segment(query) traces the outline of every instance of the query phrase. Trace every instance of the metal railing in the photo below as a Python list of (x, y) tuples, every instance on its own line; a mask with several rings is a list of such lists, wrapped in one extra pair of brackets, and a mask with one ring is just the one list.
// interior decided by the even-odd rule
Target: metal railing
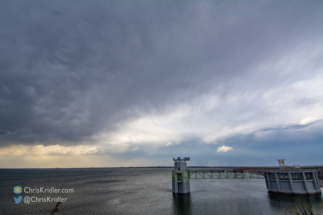
[(245, 170), (241, 169), (242, 170), (232, 169), (200, 169), (196, 170), (188, 169), (188, 173), (189, 179), (247, 179), (245, 178), (254, 179), (262, 179), (266, 178), (264, 176), (265, 172), (269, 172), (286, 173), (290, 172), (291, 173), (310, 172), (314, 171), (320, 173), (321, 173), (323, 169), (295, 169), (293, 168), (289, 169), (285, 168), (287, 169), (278, 169), (264, 170), (250, 169)]
[(306, 171), (311, 172), (313, 171), (318, 172), (323, 170), (315, 169), (277, 169), (273, 170), (268, 170), (264, 172), (308, 172)]
[(248, 179), (246, 178), (253, 179), (264, 179), (264, 176), (262, 172), (258, 171), (246, 171), (226, 170), (188, 170), (188, 173), (189, 179)]

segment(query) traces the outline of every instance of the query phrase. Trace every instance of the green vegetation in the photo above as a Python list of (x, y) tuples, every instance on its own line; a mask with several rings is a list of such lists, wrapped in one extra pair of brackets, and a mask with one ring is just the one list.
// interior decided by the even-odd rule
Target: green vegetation
[[(323, 215), (323, 205), (319, 212), (315, 211), (314, 209), (314, 212), (312, 208), (306, 201), (305, 203), (298, 199), (298, 202), (295, 203), (297, 204), (296, 208), (290, 207), (292, 206), (287, 207), (287, 210), (293, 215)], [(283, 211), (284, 215), (287, 215), (284, 209), (283, 207)]]

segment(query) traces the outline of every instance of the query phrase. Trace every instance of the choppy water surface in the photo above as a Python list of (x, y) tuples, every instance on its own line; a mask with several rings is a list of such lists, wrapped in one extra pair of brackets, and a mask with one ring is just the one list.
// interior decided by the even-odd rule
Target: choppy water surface
[(13, 188), (17, 185), (23, 187), (49, 187), (74, 189), (74, 193), (68, 194), (31, 194), (21, 193), (20, 196), (53, 197), (60, 197), (67, 198), (67, 202), (58, 207), (66, 215), (79, 214), (183, 214), (260, 214), (282, 214), (282, 206), (295, 206), (298, 198), (309, 203), (315, 208), (322, 208), (322, 195), (300, 196), (271, 194), (267, 192), (264, 179), (246, 179), (238, 180), (232, 179), (210, 180), (191, 180), (191, 193), (186, 195), (173, 195), (171, 189), (171, 169), (165, 168), (111, 168), (107, 169), (28, 169), (14, 170), (4, 169), (0, 170), (0, 214), (48, 214), (55, 207), (55, 203), (34, 203), (26, 204), (22, 202), (14, 205), (14, 198)]

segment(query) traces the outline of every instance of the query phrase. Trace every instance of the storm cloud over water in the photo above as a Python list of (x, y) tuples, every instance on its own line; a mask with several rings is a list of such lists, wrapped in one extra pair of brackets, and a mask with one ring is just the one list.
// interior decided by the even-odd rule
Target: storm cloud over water
[[(322, 162), (323, 90), (322, 58), (323, 44), (323, 1), (289, 1), (279, 2), (229, 1), (93, 1), (71, 2), (61, 1), (1, 1), (0, 6), (0, 155), (5, 159), (10, 155), (50, 156), (67, 155), (112, 156), (116, 159), (131, 159), (138, 160), (132, 165), (143, 165), (144, 159), (159, 158), (154, 164), (162, 165), (174, 156), (193, 156), (197, 165), (208, 163), (213, 165), (242, 163), (249, 164), (260, 157), (268, 159), (262, 163), (267, 164), (279, 157), (297, 158), (304, 163)], [(98, 161), (92, 165), (105, 166)], [(312, 154), (310, 161), (304, 156)]]

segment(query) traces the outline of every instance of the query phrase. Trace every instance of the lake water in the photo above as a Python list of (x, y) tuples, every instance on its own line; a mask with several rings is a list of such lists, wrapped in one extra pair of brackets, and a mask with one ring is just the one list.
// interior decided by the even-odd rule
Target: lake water
[[(0, 214), (15, 214), (49, 214), (55, 206), (55, 202), (41, 202), (26, 204), (22, 201), (18, 204), (14, 204), (14, 196), (34, 196), (38, 198), (49, 196), (67, 198), (66, 202), (59, 206), (60, 212), (55, 214), (86, 214), (174, 214), (260, 214), (283, 214), (282, 207), (287, 206), (295, 206), (298, 198), (310, 204), (317, 209), (322, 208), (322, 195), (299, 196), (272, 194), (267, 192), (264, 179), (207, 179), (191, 180), (191, 193), (185, 195), (173, 194), (171, 184), (171, 168), (107, 168), (104, 169), (0, 169)], [(60, 189), (73, 189), (74, 193), (63, 194), (43, 193), (27, 194), (23, 192), (18, 195), (13, 193), (13, 189), (17, 185), (24, 187), (37, 188), (42, 187), (47, 188), (54, 187)]]

